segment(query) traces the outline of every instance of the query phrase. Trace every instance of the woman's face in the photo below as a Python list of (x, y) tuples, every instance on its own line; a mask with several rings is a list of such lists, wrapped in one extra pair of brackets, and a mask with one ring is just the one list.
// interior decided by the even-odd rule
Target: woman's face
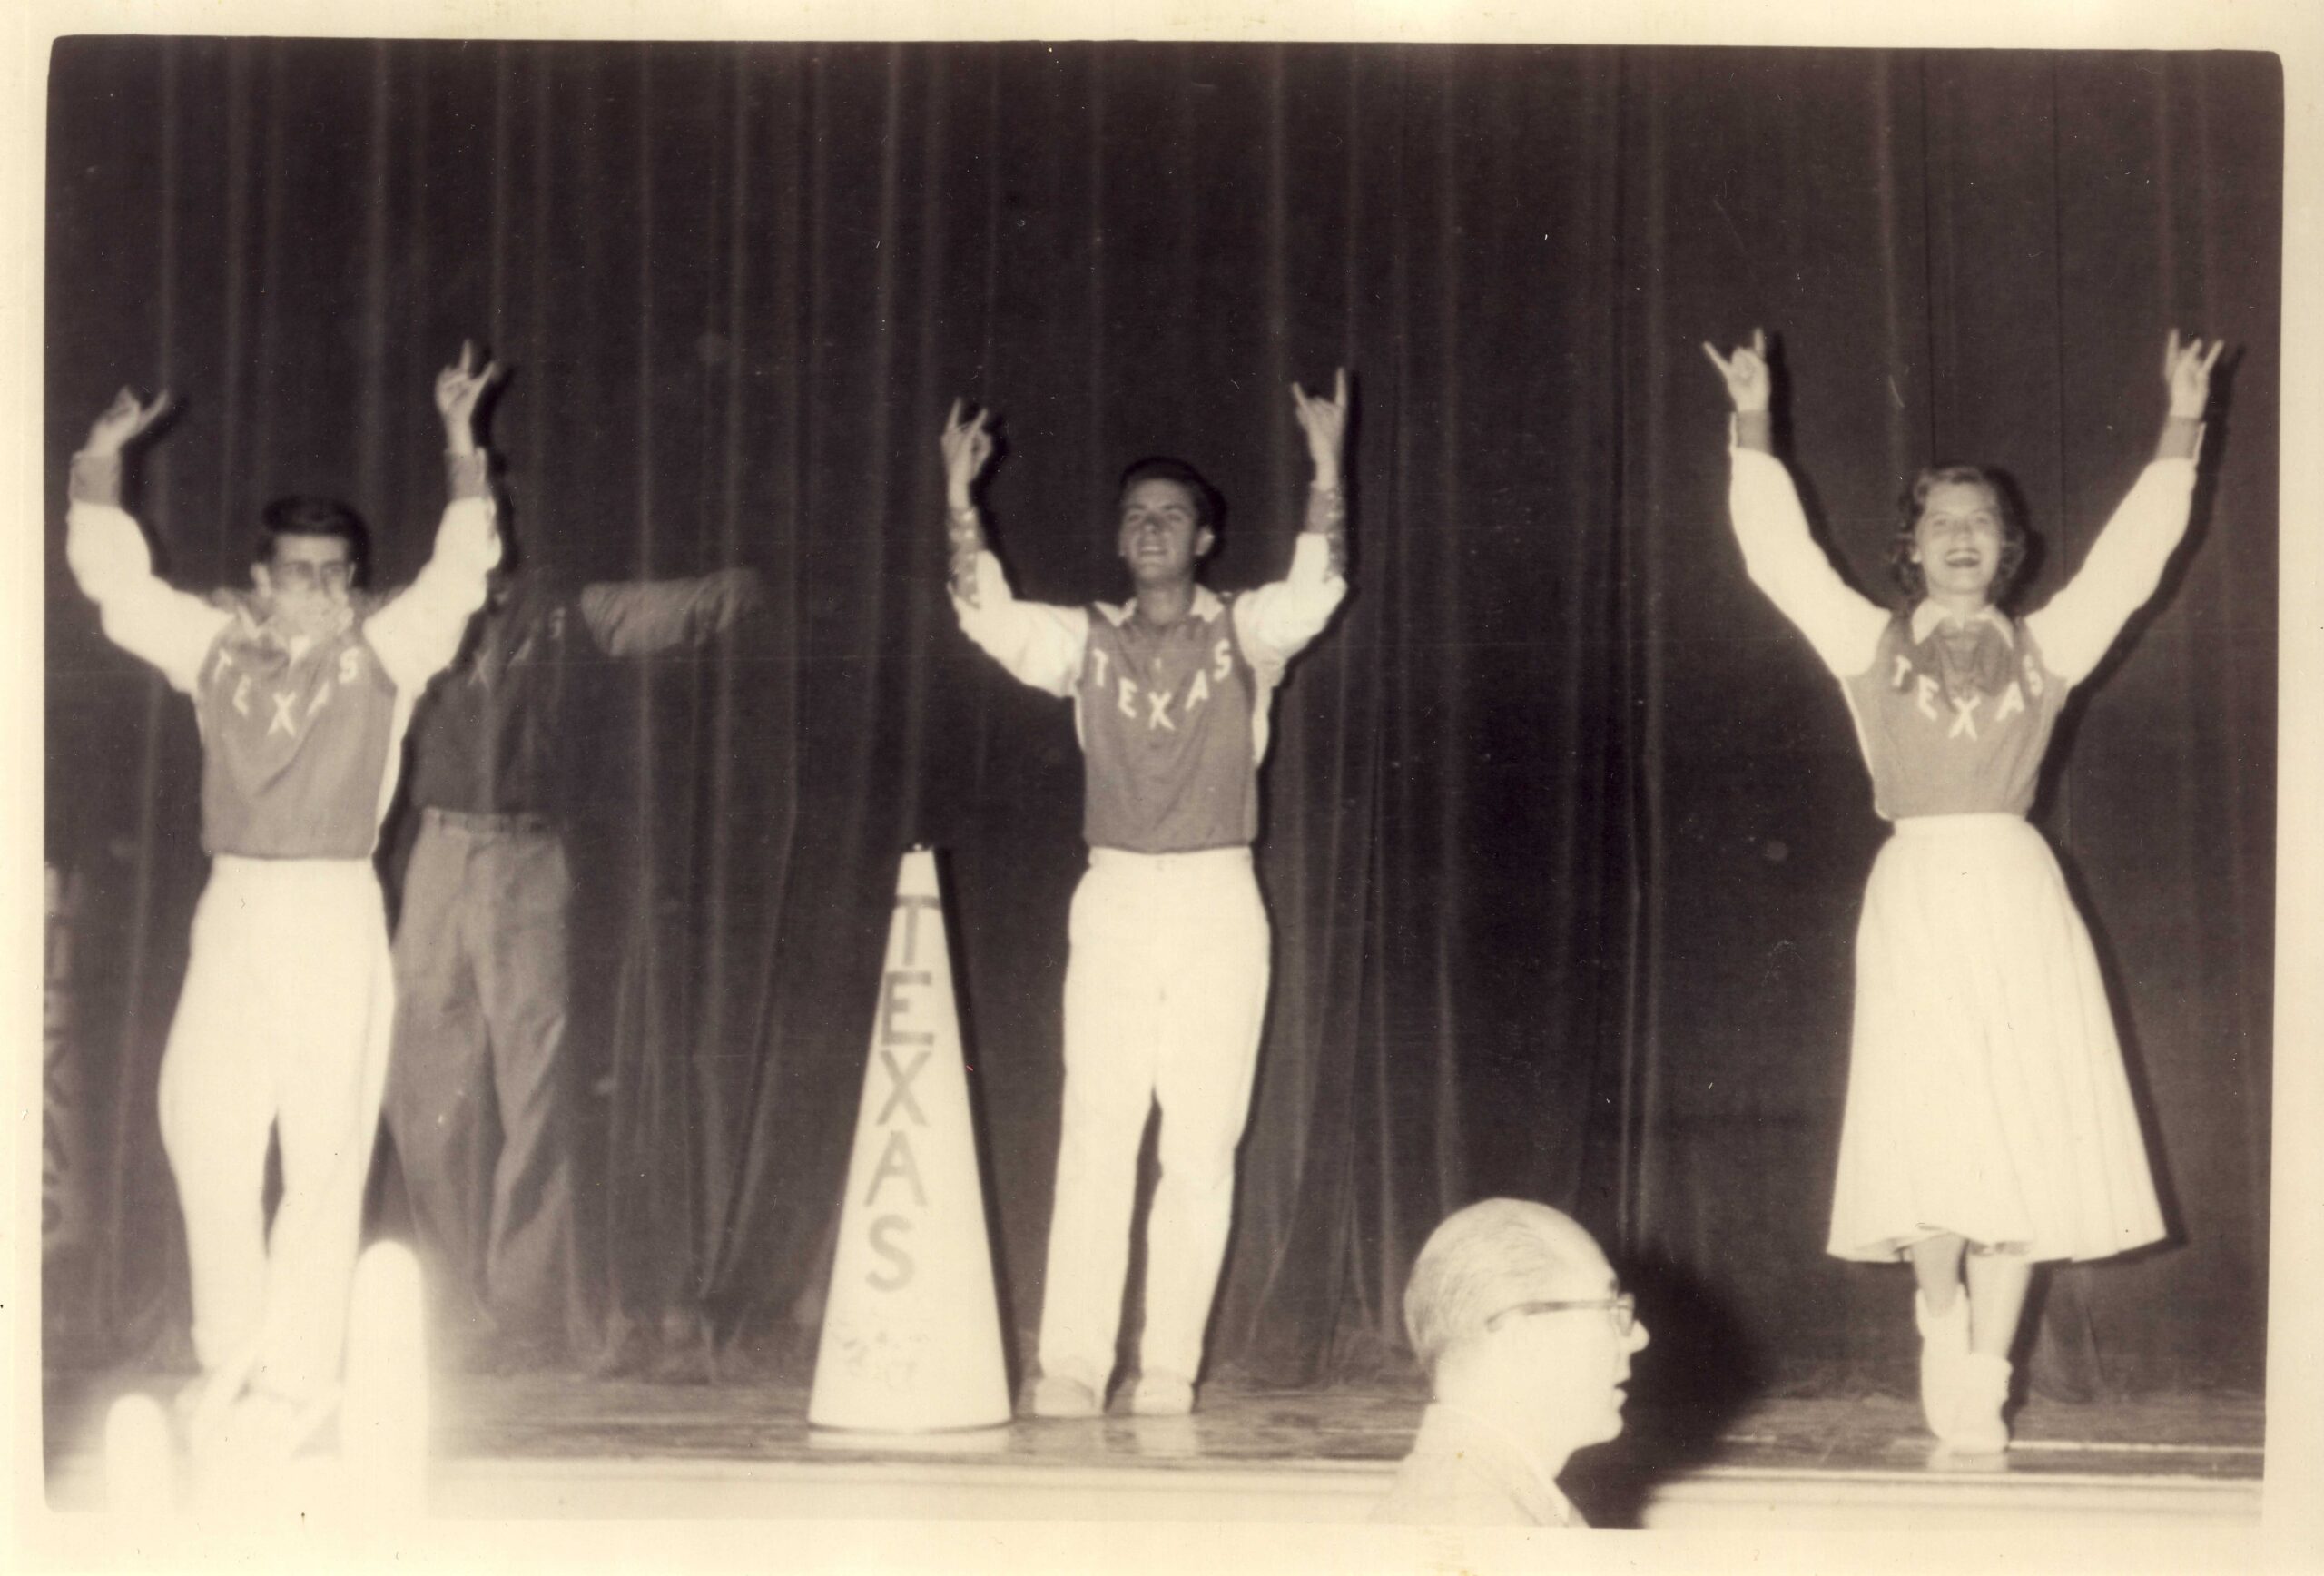
[(2000, 503), (1990, 488), (1977, 482), (1941, 482), (1929, 490), (1915, 530), (1911, 558), (1918, 566), (1930, 595), (1988, 600), (2001, 565), (2004, 536)]

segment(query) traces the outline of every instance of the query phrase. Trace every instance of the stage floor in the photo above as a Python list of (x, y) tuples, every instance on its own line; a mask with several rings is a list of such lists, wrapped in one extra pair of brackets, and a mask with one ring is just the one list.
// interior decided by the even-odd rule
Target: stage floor
[[(1423, 1402), (1417, 1393), (1350, 1387), (1285, 1391), (1214, 1384), (1191, 1418), (1026, 1422), (973, 1433), (903, 1438), (832, 1434), (808, 1429), (804, 1387), (529, 1377), (458, 1379), (437, 1395), (429, 1507), (449, 1517), (687, 1517), (691, 1516), (1361, 1522), (1407, 1446)], [(1713, 1431), (1637, 1407), (1624, 1439), (1577, 1456), (1564, 1482), (1594, 1525), (1664, 1527), (1856, 1526), (2081, 1522), (2184, 1527), (2191, 1521), (2257, 1522), (2265, 1413), (2258, 1399), (2206, 1396), (2084, 1406), (2032, 1399), (2016, 1416), (2017, 1443), (2005, 1456), (1953, 1459), (1935, 1453), (1910, 1401), (1877, 1396), (1856, 1400), (1770, 1399), (1746, 1405)], [(95, 1509), (104, 1502), (99, 1453), (104, 1405), (127, 1388), (169, 1394), (182, 1379), (119, 1373), (52, 1381), (47, 1413), (49, 1502), (56, 1511)]]

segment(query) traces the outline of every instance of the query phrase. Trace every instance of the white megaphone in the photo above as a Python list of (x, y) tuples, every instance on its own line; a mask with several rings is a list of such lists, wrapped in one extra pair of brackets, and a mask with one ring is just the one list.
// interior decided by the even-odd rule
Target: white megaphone
[(998, 1427), (1011, 1416), (988, 1229), (934, 855), (920, 847), (902, 858), (808, 1415), (816, 1429), (909, 1433)]

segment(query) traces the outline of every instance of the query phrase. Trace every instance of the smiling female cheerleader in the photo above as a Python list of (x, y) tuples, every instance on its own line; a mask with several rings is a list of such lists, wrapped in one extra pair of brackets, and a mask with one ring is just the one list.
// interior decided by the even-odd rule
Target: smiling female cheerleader
[(1729, 508), (1749, 576), (1803, 633), (1843, 688), (1874, 783), (1876, 812), (1896, 827), (1874, 864), (1858, 932), (1851, 1065), (1827, 1252), (1851, 1261), (1911, 1260), (1916, 1277), (1923, 1413), (1938, 1440), (1959, 1452), (2006, 1449), (2010, 1353), (2035, 1262), (2103, 1258), (2161, 1238), (2163, 1228), (2095, 954), (2047, 843), (2025, 822), (2046, 745), (2069, 690), (2095, 669), (2131, 616), (2152, 595), (2186, 526), (2211, 369), (2221, 347), (2169, 339), (2163, 369), (2170, 408), (2155, 455), (2068, 586), (2038, 612), (2017, 618), (1999, 606), (2025, 553), (2025, 536), (1988, 473), (1967, 466), (1922, 470), (1906, 493), (1892, 559), (1906, 606), (1894, 613), (1851, 591), (1814, 541), (1788, 472), (1771, 452), (1766, 338), (1723, 358), (1705, 344), (1735, 403)]

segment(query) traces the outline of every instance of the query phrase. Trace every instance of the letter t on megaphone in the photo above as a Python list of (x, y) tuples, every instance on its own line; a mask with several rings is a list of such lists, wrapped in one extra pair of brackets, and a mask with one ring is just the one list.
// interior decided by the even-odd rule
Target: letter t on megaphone
[(870, 1050), (808, 1417), (815, 1427), (901, 1433), (989, 1427), (1009, 1423), (1011, 1414), (983, 1198), (934, 855), (923, 847), (904, 855), (872, 1025)]

